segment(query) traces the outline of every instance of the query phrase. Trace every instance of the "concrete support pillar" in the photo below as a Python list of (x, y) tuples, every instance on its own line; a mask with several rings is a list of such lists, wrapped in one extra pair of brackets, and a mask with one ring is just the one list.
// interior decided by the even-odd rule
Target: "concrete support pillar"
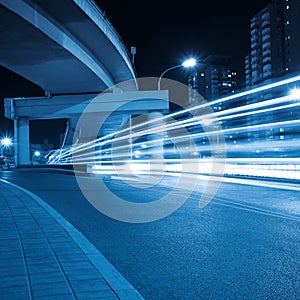
[(64, 140), (62, 141), (62, 145), (59, 146), (64, 146), (71, 145), (74, 143), (76, 144), (78, 140), (78, 132), (75, 132), (76, 127), (78, 120), (78, 118), (74, 118), (68, 118), (66, 124), (66, 129), (64, 135)]
[(29, 131), (29, 119), (26, 117), (21, 117), (15, 120), (14, 121), (14, 136), (15, 158), (15, 162), (17, 167), (22, 166), (29, 165), (31, 164), (30, 159), (30, 152)]
[(150, 112), (148, 116), (148, 121), (151, 121), (158, 120), (149, 124), (149, 128), (155, 128), (159, 129), (158, 131), (150, 135), (150, 138), (152, 142), (151, 145), (151, 150), (149, 151), (153, 152), (152, 157), (152, 158), (159, 159), (163, 159), (164, 149), (163, 144), (164, 146), (164, 131), (161, 131), (161, 126), (163, 126), (165, 122), (165, 121), (160, 119), (163, 117), (163, 114), (159, 112)]

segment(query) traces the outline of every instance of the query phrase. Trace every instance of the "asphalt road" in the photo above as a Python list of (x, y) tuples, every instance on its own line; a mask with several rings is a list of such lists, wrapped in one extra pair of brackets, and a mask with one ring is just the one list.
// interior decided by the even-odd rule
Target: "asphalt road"
[[(249, 182), (223, 182), (215, 198), (203, 209), (198, 208), (199, 196), (196, 192), (175, 212), (169, 216), (158, 221), (141, 224), (126, 223), (114, 220), (97, 211), (85, 198), (79, 189), (74, 176), (55, 173), (16, 171), (2, 171), (0, 177), (26, 188), (39, 196), (58, 211), (88, 238), (139, 292), (146, 300), (175, 299), (290, 299), (300, 299), (300, 193), (297, 189), (289, 190), (283, 183), (274, 183), (274, 187), (270, 186), (249, 185)], [(167, 186), (161, 186), (150, 190), (144, 189), (130, 188), (121, 182), (113, 180), (108, 186), (112, 191), (132, 201), (152, 201), (171, 191)]]

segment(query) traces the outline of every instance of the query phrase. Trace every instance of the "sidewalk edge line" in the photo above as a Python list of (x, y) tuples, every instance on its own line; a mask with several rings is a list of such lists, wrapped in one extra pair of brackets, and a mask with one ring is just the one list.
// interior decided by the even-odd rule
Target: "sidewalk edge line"
[(104, 256), (86, 237), (67, 220), (59, 213), (56, 210), (35, 194), (24, 188), (6, 180), (0, 178), (0, 181), (9, 185), (23, 192), (32, 198), (50, 214), (71, 237), (76, 243), (82, 251), (109, 285), (115, 292), (119, 298), (119, 299), (124, 300), (128, 299), (135, 300), (142, 300), (144, 299), (139, 293), (121, 274)]

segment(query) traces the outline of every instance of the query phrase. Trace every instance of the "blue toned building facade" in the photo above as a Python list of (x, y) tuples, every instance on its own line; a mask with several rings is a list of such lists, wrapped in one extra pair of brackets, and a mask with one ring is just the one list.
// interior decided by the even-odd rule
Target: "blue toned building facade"
[[(197, 71), (191, 73), (188, 77), (189, 96), (188, 99), (188, 107), (192, 108), (207, 101), (208, 102), (224, 97), (233, 93), (237, 87), (237, 72), (231, 68), (231, 62), (229, 56), (217, 55), (212, 55), (200, 63), (200, 66)], [(212, 103), (210, 107), (213, 111), (221, 113), (226, 110), (232, 108), (232, 103), (224, 102), (219, 102), (217, 103)], [(228, 121), (220, 121), (219, 125), (224, 129), (235, 126), (232, 122), (227, 120)], [(193, 110), (194, 115), (210, 114), (210, 111), (203, 109)], [(201, 132), (202, 128), (195, 126), (192, 130), (193, 133)], [(203, 146), (203, 143), (207, 143), (207, 140), (196, 140), (196, 143)]]
[(300, 45), (300, 36), (299, 32), (300, 24), (300, 0), (272, 0), (269, 5), (255, 15), (250, 22), (250, 31), (251, 47), (250, 52), (245, 59), (245, 74), (246, 86), (249, 87), (274, 77), (297, 71), (300, 69), (300, 57), (299, 53)]
[[(236, 71), (232, 70), (229, 57), (220, 55), (210, 55), (203, 63), (203, 67), (199, 68), (198, 72), (193, 72), (188, 76), (189, 96), (189, 105), (191, 106), (199, 103), (199, 99), (198, 93), (205, 99), (209, 101), (229, 94), (235, 91), (237, 86), (237, 75)], [(219, 105), (213, 108), (216, 112), (224, 108)]]
[[(299, 32), (300, 24), (300, 0), (271, 0), (269, 4), (250, 19), (250, 51), (245, 58), (245, 75), (246, 87), (250, 88), (260, 84), (266, 84), (278, 78), (291, 76), (300, 70), (300, 36)], [(263, 131), (249, 133), (248, 139), (252, 141), (259, 140), (283, 140), (293, 138), (295, 128), (284, 127), (267, 129)], [(287, 112), (279, 111), (269, 111), (259, 116), (251, 115), (247, 116), (247, 122), (248, 126), (259, 124), (260, 122), (269, 123), (275, 123), (280, 119), (290, 120), (297, 113), (294, 109)], [(260, 95), (256, 95), (247, 98), (247, 103), (250, 104), (285, 95), (288, 92), (284, 86), (284, 90), (277, 89), (276, 94), (274, 91)]]

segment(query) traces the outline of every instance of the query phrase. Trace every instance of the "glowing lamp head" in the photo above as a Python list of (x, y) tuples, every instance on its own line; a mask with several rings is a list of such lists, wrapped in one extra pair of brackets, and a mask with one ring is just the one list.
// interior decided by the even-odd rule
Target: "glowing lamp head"
[(7, 138), (3, 138), (1, 141), (1, 145), (7, 147), (12, 145), (12, 140), (11, 139), (6, 137)]
[(290, 94), (292, 97), (300, 99), (300, 89), (298, 88), (293, 88), (290, 92)]
[(193, 58), (191, 58), (187, 60), (182, 63), (182, 66), (186, 68), (194, 67), (196, 64), (197, 63), (195, 59)]
[(35, 151), (34, 154), (35, 157), (39, 157), (41, 155), (40, 151)]

